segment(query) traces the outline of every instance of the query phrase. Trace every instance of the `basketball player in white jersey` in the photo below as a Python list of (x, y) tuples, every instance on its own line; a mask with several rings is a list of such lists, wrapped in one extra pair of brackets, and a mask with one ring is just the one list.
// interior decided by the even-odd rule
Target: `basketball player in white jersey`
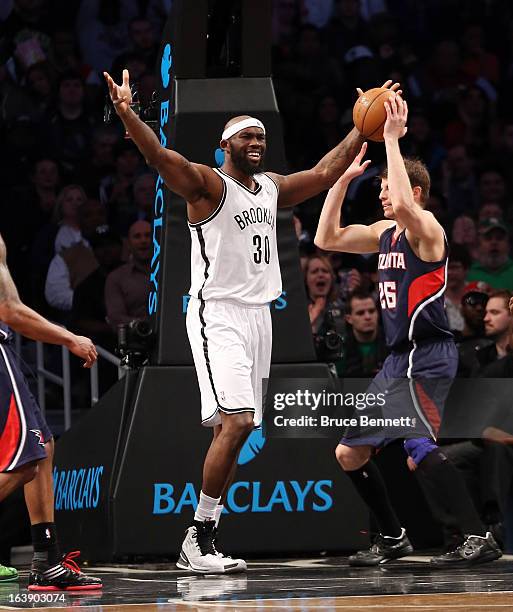
[[(261, 389), (262, 379), (269, 376), (271, 353), (271, 320), (269, 303), (280, 296), (282, 290), (276, 240), (276, 216), (278, 207), (292, 207), (331, 187), (352, 161), (363, 142), (356, 128), (312, 169), (286, 176), (263, 172), (266, 144), (265, 127), (259, 120), (248, 116), (233, 117), (225, 126), (220, 144), (225, 154), (225, 161), (219, 170), (190, 162), (178, 153), (162, 147), (155, 134), (130, 108), (131, 96), (128, 70), (123, 70), (123, 84), (118, 85), (105, 73), (112, 102), (128, 133), (149, 164), (157, 169), (168, 187), (186, 200), (189, 225), (192, 239), (190, 299), (187, 316), (187, 328), (201, 392), (203, 424), (214, 428), (214, 438), (205, 459), (199, 504), (182, 546), (178, 567), (198, 573), (225, 573), (246, 570), (246, 562), (225, 557), (214, 546), (216, 522), (222, 510), (222, 499), (234, 476), (239, 451), (250, 433), (262, 420)], [(398, 85), (388, 81), (385, 86), (397, 91)]]

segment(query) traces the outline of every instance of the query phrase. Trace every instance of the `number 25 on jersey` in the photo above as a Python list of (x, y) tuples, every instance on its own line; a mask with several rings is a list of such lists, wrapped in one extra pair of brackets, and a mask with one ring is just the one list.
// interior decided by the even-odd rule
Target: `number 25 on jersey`
[(396, 281), (385, 281), (379, 283), (379, 291), (380, 301), (382, 309), (393, 309), (396, 307), (397, 299), (396, 297), (397, 293)]

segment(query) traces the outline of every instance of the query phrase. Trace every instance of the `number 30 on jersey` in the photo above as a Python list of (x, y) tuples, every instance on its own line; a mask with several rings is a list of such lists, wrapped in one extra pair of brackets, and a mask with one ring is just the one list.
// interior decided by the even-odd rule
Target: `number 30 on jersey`
[(379, 293), (380, 301), (382, 309), (395, 309), (397, 302), (397, 287), (395, 281), (385, 281), (379, 283)]
[(266, 234), (263, 239), (258, 233), (253, 236), (253, 243), (255, 250), (253, 254), (254, 262), (259, 265), (263, 260), (266, 264), (270, 264), (270, 245), (269, 238)]

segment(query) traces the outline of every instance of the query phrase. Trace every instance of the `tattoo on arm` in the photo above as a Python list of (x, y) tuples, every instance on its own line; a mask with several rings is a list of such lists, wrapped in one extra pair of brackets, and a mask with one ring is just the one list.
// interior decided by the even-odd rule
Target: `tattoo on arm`
[(317, 164), (317, 168), (326, 172), (334, 182), (335, 182), (351, 163), (358, 152), (363, 142), (363, 136), (354, 128), (343, 141), (323, 157)]

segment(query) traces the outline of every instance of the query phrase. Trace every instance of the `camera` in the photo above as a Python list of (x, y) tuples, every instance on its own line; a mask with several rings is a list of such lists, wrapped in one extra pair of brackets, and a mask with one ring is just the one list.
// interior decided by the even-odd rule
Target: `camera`
[(117, 335), (118, 341), (117, 352), (121, 359), (121, 366), (133, 369), (137, 369), (148, 364), (150, 355), (154, 342), (154, 332), (149, 321), (145, 319), (140, 320), (131, 320), (128, 324), (119, 324), (117, 328)]
[[(159, 133), (159, 127), (157, 103), (157, 92), (153, 91), (150, 103), (145, 107), (141, 106), (135, 84), (131, 84), (132, 100), (130, 107), (139, 118), (157, 134)], [(108, 125), (112, 123), (116, 114), (112, 101), (109, 95), (107, 95), (104, 107), (104, 123)], [(127, 134), (124, 137), (129, 138)]]
[(339, 312), (338, 310), (328, 309), (325, 314), (323, 327), (324, 331), (321, 333), (314, 334), (314, 342), (316, 354), (319, 361), (329, 363), (340, 360), (343, 356), (344, 340), (343, 335), (339, 333), (335, 320), (335, 315)]

